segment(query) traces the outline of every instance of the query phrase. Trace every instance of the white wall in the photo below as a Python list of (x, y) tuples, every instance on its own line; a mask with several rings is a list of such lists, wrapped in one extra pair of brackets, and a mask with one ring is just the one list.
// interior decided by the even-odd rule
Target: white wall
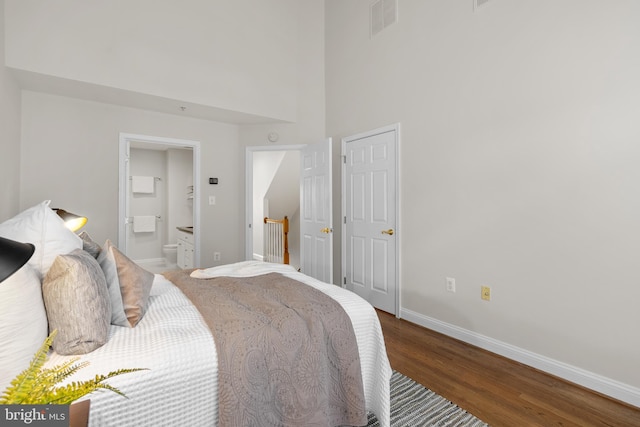
[[(470, 1), (437, 1), (405, 0), (399, 2), (399, 21), (370, 40), (368, 24), (369, 2), (326, 1), (326, 41), (327, 133), (335, 139), (396, 122), (401, 122), (401, 219), (398, 227), (401, 244), (401, 302), (404, 312), (434, 319), (637, 388), (640, 384), (640, 342), (637, 331), (640, 320), (640, 272), (637, 261), (640, 254), (640, 143), (640, 55), (640, 2), (631, 0), (491, 1), (475, 13)], [(480, 285), (492, 286), (492, 302), (480, 300)], [(457, 293), (445, 292), (445, 276), (457, 279)]]
[(202, 105), (253, 114), (280, 120), (295, 121), (297, 105), (297, 66), (295, 52), (297, 48), (297, 0), (272, 0), (268, 1), (244, 0), (227, 1), (193, 0), (174, 2), (111, 0), (107, 2), (86, 2), (82, 0), (66, 0), (51, 2), (36, 0), (6, 0), (7, 65), (25, 71)]
[(290, 260), (289, 264), (297, 269), (302, 266), (301, 262), (300, 253), (300, 241), (301, 237), (300, 230), (300, 210), (297, 210), (289, 219), (289, 231), (288, 238), (289, 246)]
[(269, 200), (270, 206), (269, 213), (269, 217), (274, 218), (283, 218), (285, 215), (291, 218), (300, 207), (300, 151), (285, 151), (284, 156), (275, 175), (272, 180), (264, 197)]
[(20, 110), (21, 106), (20, 95), (20, 90), (14, 78), (4, 66), (4, 0), (0, 0), (0, 223), (18, 213), (19, 209), (19, 189), (20, 143)]
[[(90, 218), (85, 230), (100, 243), (108, 238), (116, 243), (118, 234), (118, 156), (120, 132), (197, 141), (201, 141), (201, 194), (203, 202), (201, 208), (201, 262), (203, 266), (213, 265), (213, 251), (220, 251), (224, 262), (238, 261), (244, 258), (242, 234), (244, 179), (243, 157), (238, 146), (238, 126), (152, 112), (33, 92), (23, 91), (22, 104), (22, 135), (21, 154), (24, 158), (20, 175), (21, 209), (27, 208), (45, 199), (51, 199), (56, 206), (63, 206), (72, 212), (81, 212)], [(209, 176), (219, 177), (220, 185), (208, 185)], [(205, 203), (210, 195), (216, 195), (216, 205), (211, 206)]]
[(296, 96), (296, 118), (295, 123), (278, 123), (251, 125), (240, 126), (240, 142), (245, 146), (253, 146), (273, 144), (267, 140), (268, 133), (275, 131), (280, 136), (275, 145), (292, 144), (301, 144), (319, 142), (325, 139), (325, 78), (324, 59), (325, 52), (324, 33), (324, 0), (296, 0), (291, 6), (289, 10), (297, 31), (294, 36), (295, 44), (289, 52), (296, 62), (292, 66), (298, 71), (291, 82), (295, 86)]
[[(334, 137), (334, 152), (339, 152), (340, 137), (401, 121), (401, 281), (403, 310), (440, 321), (639, 388), (640, 342), (634, 338), (639, 320), (640, 275), (637, 268), (640, 207), (638, 157), (640, 76), (640, 3), (634, 0), (491, 1), (474, 14), (471, 1), (400, 1), (400, 21), (373, 39), (368, 38), (368, 2), (300, 0), (217, 2), (169, 3), (112, 1), (103, 3), (74, 1), (0, 0), (6, 6), (7, 62), (18, 69), (292, 121), (288, 124), (234, 126), (30, 92), (23, 93), (19, 206), (24, 209), (46, 198), (90, 216), (88, 230), (99, 240), (117, 237), (117, 137), (122, 132), (201, 140), (203, 200), (216, 194), (216, 206), (203, 205), (203, 265), (211, 263), (213, 250), (222, 250), (225, 263), (243, 257), (243, 146), (265, 144), (268, 131), (280, 133), (279, 145), (315, 142), (327, 135)], [(20, 99), (13, 78), (0, 65), (0, 129), (2, 200), (0, 217), (15, 213), (18, 197), (15, 192)], [(491, 285), (494, 298), (489, 304), (478, 299), (480, 284)], [(458, 293), (445, 293), (445, 276), (457, 278)], [(221, 178), (218, 187), (205, 184), (209, 175)]]

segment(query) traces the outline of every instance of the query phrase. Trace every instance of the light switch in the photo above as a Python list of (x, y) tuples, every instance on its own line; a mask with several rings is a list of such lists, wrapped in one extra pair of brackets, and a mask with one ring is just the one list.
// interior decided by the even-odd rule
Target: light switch
[(214, 205), (216, 204), (216, 200), (215, 196), (209, 196), (209, 205)]

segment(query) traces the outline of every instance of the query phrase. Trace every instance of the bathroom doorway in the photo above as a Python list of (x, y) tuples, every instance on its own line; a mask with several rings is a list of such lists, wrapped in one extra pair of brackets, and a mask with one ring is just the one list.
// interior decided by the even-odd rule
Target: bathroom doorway
[(188, 230), (193, 237), (193, 264), (199, 263), (199, 205), (198, 179), (200, 159), (199, 142), (166, 138), (127, 134), (120, 134), (120, 182), (119, 235), (118, 247), (130, 258), (148, 270), (156, 273), (177, 268), (178, 237)]

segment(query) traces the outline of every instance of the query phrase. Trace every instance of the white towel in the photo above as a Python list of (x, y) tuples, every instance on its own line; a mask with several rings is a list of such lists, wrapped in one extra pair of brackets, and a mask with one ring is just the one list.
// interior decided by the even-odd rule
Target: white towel
[(155, 190), (155, 178), (147, 176), (132, 176), (132, 193), (138, 193), (153, 194)]
[(133, 233), (144, 232), (155, 232), (156, 224), (156, 216), (133, 216)]

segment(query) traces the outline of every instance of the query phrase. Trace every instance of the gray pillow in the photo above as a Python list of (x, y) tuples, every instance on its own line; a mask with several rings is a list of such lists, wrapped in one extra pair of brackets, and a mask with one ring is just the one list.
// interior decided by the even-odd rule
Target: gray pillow
[(52, 347), (58, 353), (64, 355), (71, 355), (88, 353), (98, 348), (107, 342), (109, 333), (111, 313), (111, 306), (105, 277), (103, 272), (95, 258), (82, 249), (77, 249), (66, 255), (59, 255), (55, 260), (44, 279), (42, 286), (43, 297), (47, 314), (50, 331), (57, 329), (58, 333), (54, 340)]
[(105, 275), (112, 308), (111, 324), (126, 327), (135, 327), (145, 314), (147, 307), (150, 292), (154, 278), (154, 274), (142, 268), (119, 251), (108, 239), (97, 259)]
[(82, 231), (78, 236), (82, 239), (83, 249), (93, 256), (94, 258), (98, 257), (101, 251), (101, 246), (92, 239), (86, 231)]

